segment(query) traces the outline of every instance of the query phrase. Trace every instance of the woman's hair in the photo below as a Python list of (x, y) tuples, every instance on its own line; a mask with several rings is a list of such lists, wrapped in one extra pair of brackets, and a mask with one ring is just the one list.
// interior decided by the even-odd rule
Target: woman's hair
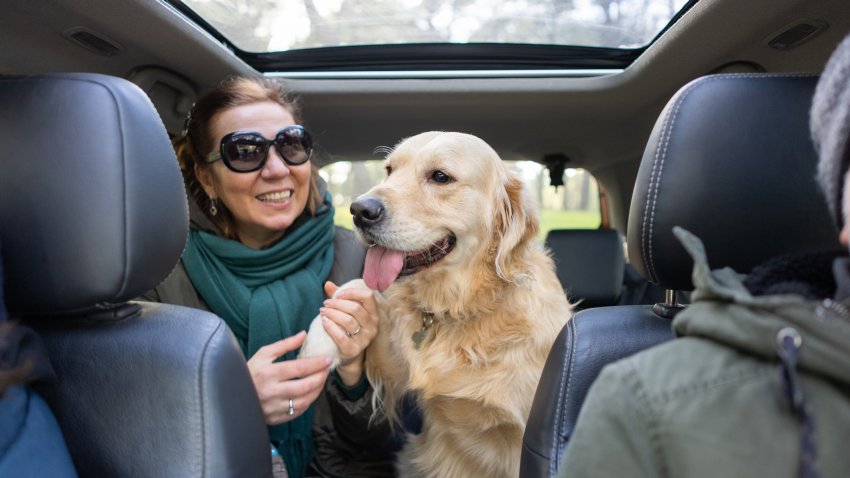
[[(174, 140), (173, 143), (188, 193), (202, 211), (219, 229), (224, 237), (238, 241), (233, 214), (219, 201), (216, 206), (219, 212), (214, 216), (209, 213), (211, 202), (195, 173), (195, 167), (208, 168), (213, 165), (205, 161), (205, 156), (219, 146), (211, 135), (211, 121), (218, 114), (230, 108), (262, 102), (271, 102), (279, 104), (291, 114), (296, 124), (301, 124), (301, 116), (298, 100), (287, 91), (280, 82), (268, 78), (233, 76), (225, 79), (210, 92), (203, 96), (194, 104), (186, 121), (186, 126), (182, 135)], [(306, 210), (313, 216), (322, 202), (319, 192), (316, 178), (319, 174), (314, 164), (311, 168), (311, 175)]]

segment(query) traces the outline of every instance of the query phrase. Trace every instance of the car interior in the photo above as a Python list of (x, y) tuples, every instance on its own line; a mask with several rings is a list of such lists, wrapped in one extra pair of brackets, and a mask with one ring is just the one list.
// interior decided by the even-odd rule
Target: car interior
[[(79, 476), (260, 476), (270, 474), (265, 423), (242, 352), (223, 321), (211, 313), (181, 306), (131, 301), (169, 275), (185, 244), (188, 227), (188, 209), (182, 178), (166, 132), (146, 95), (127, 80), (98, 74), (70, 74), (0, 79), (0, 96), (5, 109), (15, 111), (15, 121), (5, 125), (1, 145), (21, 154), (2, 162), (3, 220), (3, 246), (9, 312), (39, 331), (58, 380), (40, 390), (59, 422)], [(62, 154), (53, 154), (56, 138), (63, 138)], [(27, 148), (19, 148), (21, 138), (26, 138)]]
[[(212, 313), (132, 300), (164, 280), (180, 258), (189, 228), (186, 194), (170, 140), (182, 133), (192, 103), (229, 75), (260, 75), (277, 79), (298, 96), (317, 150), (313, 160), (332, 180), (336, 166), (347, 177), (405, 138), (429, 130), (466, 132), (483, 138), (506, 161), (532, 164), (541, 172), (530, 181), (537, 197), (569, 202), (564, 183), (581, 170), (598, 185), (593, 201), (599, 208), (593, 227), (546, 226), (539, 241), (551, 251), (562, 286), (578, 311), (556, 338), (536, 393), (523, 442), (522, 477), (556, 476), (586, 392), (604, 365), (673, 338), (670, 321), (690, 301), (692, 260), (672, 234), (676, 225), (702, 238), (713, 265), (745, 272), (765, 259), (786, 252), (837, 248), (837, 235), (814, 180), (815, 152), (809, 137), (808, 113), (816, 80), (837, 43), (850, 32), (850, 3), (843, 0), (628, 0), (541, 2), (534, 14), (568, 19), (548, 26), (574, 35), (557, 44), (537, 39), (541, 23), (506, 26), (518, 7), (510, 2), (370, 2), (352, 0), (288, 2), (238, 0), (8, 0), (0, 5), (0, 124), (4, 159), (0, 161), (0, 236), (6, 305), (11, 317), (41, 335), (58, 379), (55, 385), (38, 388), (56, 418), (79, 476), (270, 476), (266, 427), (244, 358), (227, 326)], [(450, 15), (444, 4), (505, 16), (480, 27), (534, 40), (458, 40), (434, 34)], [(364, 28), (384, 35), (385, 22), (412, 25), (420, 37), (366, 41), (336, 24), (318, 22), (316, 16), (332, 10), (338, 20), (362, 15)], [(600, 45), (580, 41), (636, 30), (628, 15), (662, 10), (644, 37)], [(339, 43), (303, 43), (320, 31)], [(594, 25), (589, 34), (574, 25), (585, 15)]]
[[(668, 103), (653, 129), (639, 170), (630, 215), (628, 246), (636, 267), (642, 274), (672, 293), (693, 290), (690, 267), (673, 231), (677, 226), (696, 234), (703, 242), (713, 266), (748, 271), (761, 262), (784, 253), (839, 250), (838, 233), (830, 217), (815, 178), (817, 158), (809, 133), (808, 116), (817, 76), (811, 75), (781, 74), (735, 74), (699, 78), (682, 88)], [(524, 440), (521, 476), (555, 476), (588, 389), (604, 365), (674, 337), (670, 321), (683, 306), (672, 307), (662, 304), (595, 307), (578, 312), (560, 333), (546, 364), (534, 402)], [(789, 228), (787, 224), (805, 224), (806, 228)]]

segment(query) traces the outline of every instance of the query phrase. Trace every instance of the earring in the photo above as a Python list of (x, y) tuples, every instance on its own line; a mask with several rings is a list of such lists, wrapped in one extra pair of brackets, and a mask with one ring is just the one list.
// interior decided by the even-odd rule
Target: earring
[(218, 212), (218, 210), (216, 206), (217, 200), (216, 198), (210, 198), (210, 205), (209, 212), (211, 216), (216, 216)]

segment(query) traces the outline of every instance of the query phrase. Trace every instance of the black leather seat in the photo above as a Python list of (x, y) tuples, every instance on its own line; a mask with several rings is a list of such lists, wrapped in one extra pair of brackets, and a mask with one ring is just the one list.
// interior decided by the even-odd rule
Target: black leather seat
[(630, 210), (627, 243), (632, 264), (646, 279), (669, 290), (667, 304), (594, 308), (578, 312), (559, 335), (550, 354), (533, 403), (525, 435), (521, 461), (521, 477), (555, 476), (588, 389), (605, 365), (673, 337), (669, 322), (678, 309), (674, 291), (692, 291), (691, 276), (692, 262), (671, 232), (677, 224), (703, 239), (712, 268), (727, 266), (744, 273), (766, 259), (788, 252), (835, 250), (838, 246), (837, 234), (815, 180), (816, 156), (809, 136), (808, 114), (817, 77), (800, 75), (733, 74), (703, 77), (686, 85), (668, 102), (651, 134), (637, 177)]
[(188, 212), (183, 182), (167, 134), (153, 106), (141, 90), (123, 79), (89, 73), (0, 79), (0, 150), (0, 239), (6, 274), (6, 297), (10, 314), (41, 333), (59, 381), (41, 392), (57, 417), (79, 476), (116, 477), (271, 477), (269, 443), (262, 411), (243, 356), (227, 326), (215, 315), (184, 307), (130, 301), (165, 279), (182, 253), (188, 230)]
[(622, 292), (625, 269), (625, 257), (622, 239), (618, 231), (611, 229), (564, 229), (549, 231), (544, 242), (551, 252), (555, 263), (558, 277), (571, 303), (579, 301), (578, 307), (585, 308), (612, 305), (617, 304)]
[(602, 228), (597, 229), (573, 229), (551, 230), (547, 233), (545, 244), (552, 254), (556, 267), (558, 277), (570, 301), (576, 304), (576, 310), (594, 307), (620, 305), (650, 304), (664, 300), (664, 290), (643, 278), (625, 259), (623, 238), (617, 230)]

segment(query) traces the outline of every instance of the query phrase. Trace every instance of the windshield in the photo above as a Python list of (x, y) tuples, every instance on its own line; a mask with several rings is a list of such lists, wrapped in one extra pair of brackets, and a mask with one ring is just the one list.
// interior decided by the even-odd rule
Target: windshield
[(247, 52), (276, 52), (332, 46), (385, 45), (420, 43), (493, 43), (579, 46), (624, 49), (644, 47), (656, 37), (688, 2), (684, 0), (342, 0), (183, 0), (184, 4), (200, 16), (236, 47)]

